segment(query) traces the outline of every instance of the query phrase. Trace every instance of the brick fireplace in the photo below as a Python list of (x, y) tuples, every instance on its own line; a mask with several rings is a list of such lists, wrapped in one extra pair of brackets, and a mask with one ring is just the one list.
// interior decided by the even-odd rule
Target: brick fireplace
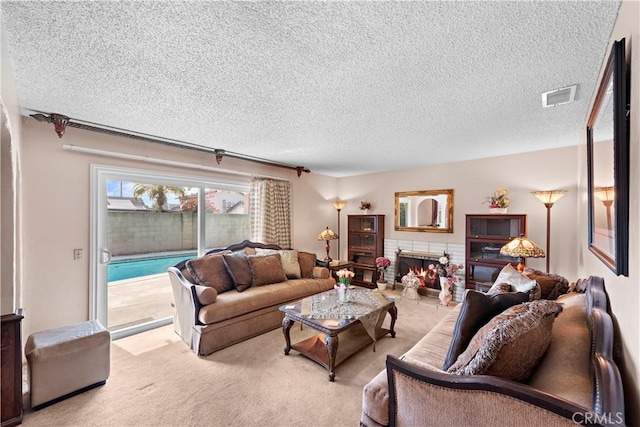
[(444, 255), (449, 256), (445, 253), (434, 253), (411, 251), (397, 250), (395, 253), (395, 264), (394, 278), (396, 283), (401, 283), (402, 277), (412, 270), (415, 275), (421, 277), (421, 288), (440, 290), (439, 276), (434, 272), (429, 270), (429, 264), (438, 264), (438, 259)]
[[(407, 274), (409, 266), (400, 266), (400, 262), (405, 255), (417, 255), (420, 262), (425, 261), (420, 266), (427, 270), (429, 264), (435, 264), (444, 253), (448, 254), (450, 261), (460, 264), (464, 264), (465, 256), (465, 243), (449, 243), (385, 238), (384, 243), (384, 254), (392, 263), (387, 271), (386, 277), (390, 285), (395, 289), (403, 289), (401, 282), (402, 277)], [(460, 303), (463, 299), (465, 290), (464, 271), (460, 270), (457, 275), (459, 282), (453, 287), (452, 292), (455, 301)], [(437, 288), (422, 288), (421, 295), (425, 296), (438, 298), (438, 294), (440, 290), (438, 279)], [(400, 252), (403, 256), (397, 257)]]

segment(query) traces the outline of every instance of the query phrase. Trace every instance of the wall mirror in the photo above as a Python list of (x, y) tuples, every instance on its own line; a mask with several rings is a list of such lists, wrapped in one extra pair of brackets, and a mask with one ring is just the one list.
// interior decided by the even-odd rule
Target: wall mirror
[(628, 275), (629, 192), (629, 147), (627, 118), (628, 100), (625, 53), (625, 43), (623, 39), (613, 44), (587, 125), (588, 212), (589, 222), (589, 249), (613, 271), (619, 275)]
[(395, 230), (402, 231), (437, 232), (446, 233), (453, 233), (453, 201), (454, 189), (448, 189), (446, 190), (434, 190), (399, 192), (395, 192)]

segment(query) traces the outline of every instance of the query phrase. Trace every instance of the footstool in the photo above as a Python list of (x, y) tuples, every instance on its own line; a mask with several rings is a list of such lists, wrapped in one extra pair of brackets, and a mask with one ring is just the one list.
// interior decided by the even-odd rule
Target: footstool
[(25, 353), (28, 364), (31, 406), (35, 409), (50, 404), (105, 383), (110, 373), (110, 334), (97, 320), (90, 320), (58, 328), (35, 333), (29, 336), (25, 346)]

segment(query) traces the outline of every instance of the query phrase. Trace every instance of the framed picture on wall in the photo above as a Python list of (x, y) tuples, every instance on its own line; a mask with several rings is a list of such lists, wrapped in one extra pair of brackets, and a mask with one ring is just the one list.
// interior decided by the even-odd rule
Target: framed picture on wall
[(625, 55), (625, 39), (613, 43), (587, 125), (587, 145), (589, 249), (613, 271), (619, 275), (628, 276), (629, 190), (629, 137), (628, 116), (629, 106), (628, 77)]

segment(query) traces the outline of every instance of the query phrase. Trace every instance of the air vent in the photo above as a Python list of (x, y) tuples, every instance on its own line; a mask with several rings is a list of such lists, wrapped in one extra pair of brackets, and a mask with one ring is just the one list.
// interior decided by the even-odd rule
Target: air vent
[(573, 85), (542, 93), (542, 104), (543, 108), (556, 106), (569, 103), (574, 101), (577, 85)]

